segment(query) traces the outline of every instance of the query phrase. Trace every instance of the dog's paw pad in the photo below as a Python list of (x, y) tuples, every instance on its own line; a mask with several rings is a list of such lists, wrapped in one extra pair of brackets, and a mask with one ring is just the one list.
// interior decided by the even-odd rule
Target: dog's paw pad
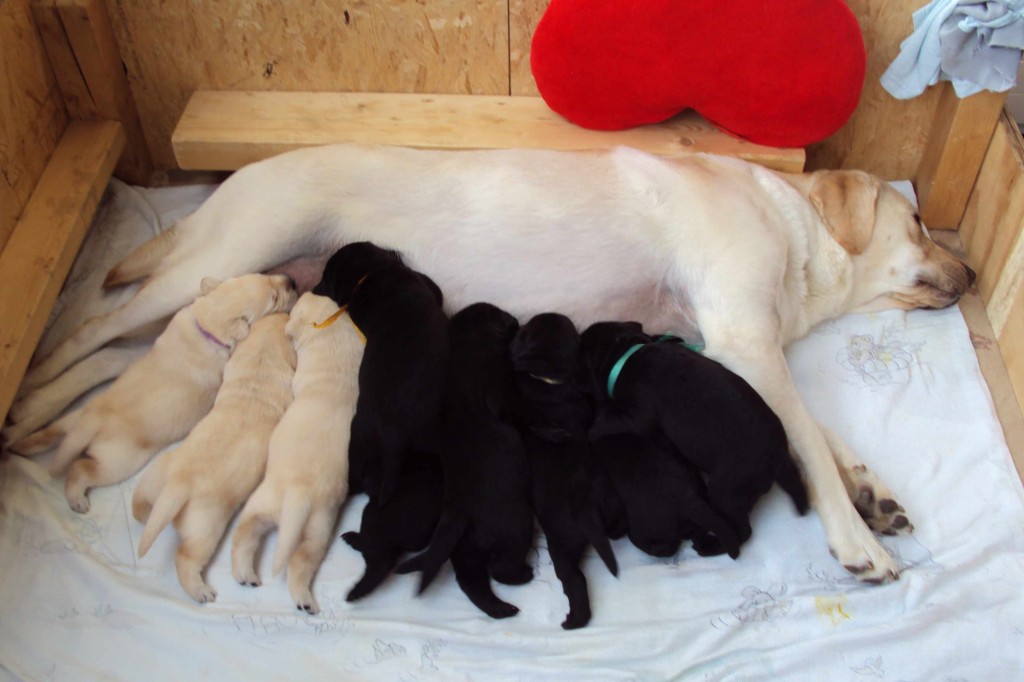
[(856, 510), (873, 531), (885, 535), (907, 534), (913, 531), (913, 527), (906, 515), (906, 511), (894, 498), (892, 494), (872, 471), (860, 463), (846, 471), (851, 485), (850, 496)]

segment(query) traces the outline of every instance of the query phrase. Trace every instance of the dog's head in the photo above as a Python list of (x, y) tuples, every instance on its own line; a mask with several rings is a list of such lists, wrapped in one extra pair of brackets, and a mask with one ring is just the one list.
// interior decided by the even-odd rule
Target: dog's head
[(550, 442), (562, 442), (584, 433), (588, 427), (592, 410), (587, 395), (587, 385), (582, 359), (579, 333), (570, 319), (558, 313), (544, 313), (534, 317), (520, 328), (510, 344), (510, 353), (519, 393), (522, 399), (522, 416), (527, 426), (537, 437)]
[(271, 275), (249, 274), (222, 281), (207, 277), (200, 282), (201, 296), (192, 304), (192, 310), (198, 324), (222, 343), (231, 348), (246, 337), (253, 322), (271, 313), (289, 311), (295, 302), (296, 296), (291, 279), (285, 275)]
[(605, 396), (608, 376), (615, 364), (630, 347), (637, 344), (645, 344), (652, 341), (651, 337), (644, 332), (640, 322), (620, 322), (608, 321), (591, 324), (581, 335), (581, 344), (582, 354), (589, 381), (589, 390), (596, 396)]
[(376, 271), (390, 267), (404, 265), (401, 256), (395, 251), (382, 248), (368, 242), (356, 242), (344, 246), (333, 254), (327, 262), (320, 282), (313, 288), (313, 293), (331, 298), (341, 306), (349, 303), (353, 294), (363, 280)]
[(319, 330), (316, 326), (330, 321), (340, 308), (331, 298), (315, 294), (311, 292), (307, 292), (300, 296), (292, 308), (285, 331), (294, 344), (296, 348), (301, 347), (305, 339)]
[(503, 351), (507, 350), (519, 328), (519, 322), (515, 317), (503, 310), (489, 303), (474, 303), (453, 315), (450, 321), (450, 336), (454, 345), (456, 339), (465, 339), (467, 343), (500, 346)]
[(938, 245), (930, 238), (912, 204), (897, 191), (874, 176), (858, 171), (819, 171), (809, 177), (807, 196), (834, 240), (849, 253), (856, 269), (851, 309), (863, 311), (894, 307), (906, 309), (946, 307), (956, 302), (974, 282), (975, 274), (967, 265)]

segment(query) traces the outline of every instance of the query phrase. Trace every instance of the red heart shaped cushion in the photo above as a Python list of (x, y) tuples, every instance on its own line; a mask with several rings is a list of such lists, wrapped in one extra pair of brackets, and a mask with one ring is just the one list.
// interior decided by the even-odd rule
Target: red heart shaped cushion
[(665, 120), (690, 107), (727, 132), (757, 143), (782, 147), (800, 147), (827, 138), (844, 124), (857, 106), (865, 74), (866, 56), (862, 36), (854, 15), (842, 0), (552, 0), (533, 35), (530, 64), (541, 96), (553, 110), (583, 128), (616, 130)]

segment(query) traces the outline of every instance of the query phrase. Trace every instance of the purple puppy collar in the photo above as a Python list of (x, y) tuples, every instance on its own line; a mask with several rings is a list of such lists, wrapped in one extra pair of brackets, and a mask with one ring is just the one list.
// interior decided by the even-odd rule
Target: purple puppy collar
[(195, 325), (198, 331), (207, 339), (216, 345), (227, 350), (231, 350), (231, 347), (220, 340), (213, 334), (201, 326), (198, 320), (196, 320)]

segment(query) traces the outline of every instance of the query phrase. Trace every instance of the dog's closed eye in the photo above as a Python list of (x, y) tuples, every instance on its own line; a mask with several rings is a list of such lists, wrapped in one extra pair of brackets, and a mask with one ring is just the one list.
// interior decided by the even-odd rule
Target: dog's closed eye
[(562, 385), (565, 381), (549, 377), (545, 377), (531, 373), (529, 375), (530, 377), (541, 381), (550, 385)]

